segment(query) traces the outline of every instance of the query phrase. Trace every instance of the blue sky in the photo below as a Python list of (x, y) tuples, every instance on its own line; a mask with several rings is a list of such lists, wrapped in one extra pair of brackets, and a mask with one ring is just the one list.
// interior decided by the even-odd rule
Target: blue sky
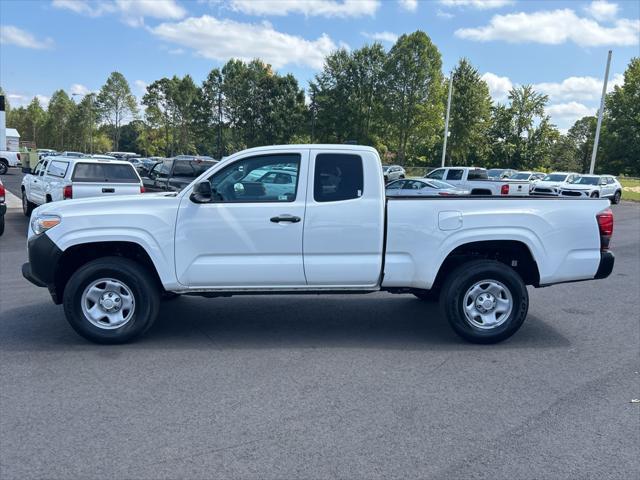
[(445, 75), (463, 55), (477, 67), (489, 85), (495, 101), (503, 101), (510, 85), (531, 83), (550, 97), (548, 112), (557, 126), (565, 131), (577, 118), (594, 113), (598, 105), (607, 50), (614, 50), (609, 85), (620, 83), (623, 71), (631, 58), (640, 55), (640, 2), (604, 0), (586, 1), (446, 0), (118, 0), (0, 0), (0, 82), (12, 105), (24, 105), (36, 94), (45, 102), (56, 88), (82, 93), (99, 89), (111, 71), (118, 70), (127, 77), (136, 96), (142, 96), (145, 84), (164, 76), (191, 74), (200, 83), (211, 69), (232, 57), (245, 58), (262, 57), (283, 73), (293, 73), (304, 87), (321, 67), (323, 55), (342, 46), (353, 49), (378, 39), (388, 48), (397, 35), (421, 29), (429, 35), (442, 53)]

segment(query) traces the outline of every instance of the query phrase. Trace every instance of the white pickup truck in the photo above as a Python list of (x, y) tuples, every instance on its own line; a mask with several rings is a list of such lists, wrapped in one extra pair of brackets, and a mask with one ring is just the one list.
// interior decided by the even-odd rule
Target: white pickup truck
[(424, 177), (434, 180), (442, 180), (457, 187), (470, 191), (471, 195), (516, 196), (527, 196), (529, 193), (530, 185), (529, 181), (515, 180), (508, 178), (500, 180), (493, 180), (489, 179), (486, 169), (474, 167), (444, 167), (433, 170)]
[(21, 186), (21, 192), (23, 212), (28, 217), (36, 206), (47, 203), (76, 198), (138, 194), (144, 192), (142, 181), (136, 170), (129, 162), (123, 161), (83, 157), (79, 158), (64, 156), (48, 156), (41, 159), (30, 174), (24, 175)]
[[(263, 147), (242, 151), (211, 167), (180, 192), (56, 202), (39, 207), (32, 214), (28, 234), (29, 262), (22, 266), (23, 275), (34, 284), (48, 288), (55, 303), (62, 303), (69, 323), (80, 335), (99, 343), (127, 342), (148, 330), (159, 313), (160, 298), (184, 294), (212, 297), (244, 294), (323, 293), (368, 293), (382, 290), (402, 294), (413, 294), (424, 300), (439, 298), (444, 312), (455, 332), (471, 342), (490, 343), (506, 339), (520, 328), (528, 312), (527, 285), (541, 287), (557, 283), (604, 278), (613, 270), (614, 257), (608, 248), (614, 220), (607, 201), (517, 197), (386, 197), (378, 153), (370, 147), (343, 145), (294, 145)], [(295, 172), (296, 181), (274, 192), (265, 185), (272, 177), (251, 172), (277, 170)]]
[(21, 166), (21, 157), (19, 152), (2, 150), (0, 153), (0, 175), (3, 175), (7, 173), (9, 167), (17, 167)]

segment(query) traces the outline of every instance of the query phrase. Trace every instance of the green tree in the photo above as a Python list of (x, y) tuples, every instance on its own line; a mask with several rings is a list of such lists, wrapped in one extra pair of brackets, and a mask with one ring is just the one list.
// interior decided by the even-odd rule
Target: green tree
[(70, 130), (70, 121), (74, 112), (75, 104), (70, 98), (64, 90), (56, 90), (53, 94), (49, 102), (47, 112), (47, 119), (43, 129), (44, 131), (45, 144), (52, 148), (59, 150), (64, 150), (72, 140), (72, 136)]
[(624, 82), (622, 86), (616, 86), (612, 92), (606, 97), (605, 117), (603, 121), (603, 130), (601, 134), (602, 158), (598, 157), (596, 165), (597, 170), (602, 172), (640, 176), (640, 58), (635, 57), (631, 60), (624, 74)]
[(390, 143), (397, 153), (397, 158), (400, 163), (404, 163), (406, 157), (411, 154), (432, 152), (441, 134), (444, 88), (441, 68), (442, 64), (440, 52), (423, 31), (417, 31), (408, 35), (402, 35), (391, 49), (385, 63), (385, 88), (386, 92), (385, 105), (386, 113), (385, 117), (391, 138)]
[(96, 107), (101, 116), (102, 120), (109, 126), (112, 132), (113, 147), (116, 152), (119, 148), (120, 130), (123, 123), (126, 119), (137, 116), (137, 107), (136, 100), (131, 92), (130, 87), (125, 77), (120, 72), (112, 72), (106, 82), (102, 87), (96, 99)]
[(488, 150), (487, 134), (491, 123), (491, 109), (492, 103), (487, 84), (482, 79), (476, 68), (471, 65), (467, 59), (463, 58), (459, 62), (453, 72), (453, 91), (449, 130), (450, 134), (448, 141), (447, 155), (451, 164), (460, 165), (485, 165)]
[(34, 97), (26, 109), (27, 125), (27, 129), (25, 132), (27, 136), (26, 140), (30, 140), (34, 142), (38, 142), (38, 134), (46, 119), (46, 112), (42, 107), (38, 98)]

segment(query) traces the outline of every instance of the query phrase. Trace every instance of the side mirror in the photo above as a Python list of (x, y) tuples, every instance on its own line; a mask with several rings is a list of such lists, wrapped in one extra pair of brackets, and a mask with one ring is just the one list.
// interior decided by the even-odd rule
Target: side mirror
[(190, 196), (190, 200), (195, 203), (200, 203), (198, 204), (206, 203), (210, 203), (212, 200), (212, 192), (210, 183), (208, 181), (204, 181), (196, 184)]

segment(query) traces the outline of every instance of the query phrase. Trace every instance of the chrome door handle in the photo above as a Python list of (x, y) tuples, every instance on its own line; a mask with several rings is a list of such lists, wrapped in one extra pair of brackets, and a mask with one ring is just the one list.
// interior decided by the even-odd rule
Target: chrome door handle
[(287, 214), (281, 214), (283, 215), (273, 217), (269, 220), (274, 223), (285, 222), (296, 223), (300, 222), (301, 218), (300, 217)]

